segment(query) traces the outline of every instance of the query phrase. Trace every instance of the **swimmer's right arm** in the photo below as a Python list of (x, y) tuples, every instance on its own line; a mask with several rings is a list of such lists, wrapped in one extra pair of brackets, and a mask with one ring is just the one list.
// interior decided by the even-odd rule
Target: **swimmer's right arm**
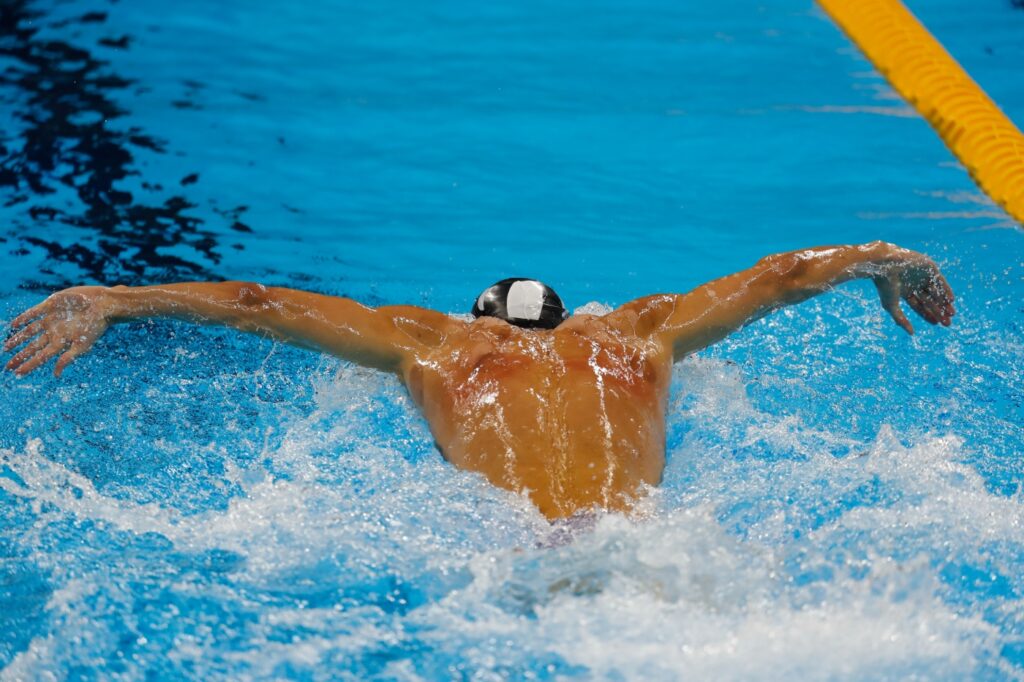
[(7, 368), (23, 376), (59, 354), (54, 373), (58, 377), (69, 363), (88, 350), (111, 324), (155, 317), (177, 318), (204, 324), (219, 324), (329, 353), (355, 363), (388, 371), (399, 371), (403, 362), (420, 348), (438, 344), (448, 331), (462, 323), (436, 311), (412, 306), (366, 307), (351, 299), (245, 282), (197, 282), (138, 287), (76, 287), (59, 292), (15, 318), (10, 325), (15, 332), (4, 345), (5, 352), (26, 344), (7, 364)]

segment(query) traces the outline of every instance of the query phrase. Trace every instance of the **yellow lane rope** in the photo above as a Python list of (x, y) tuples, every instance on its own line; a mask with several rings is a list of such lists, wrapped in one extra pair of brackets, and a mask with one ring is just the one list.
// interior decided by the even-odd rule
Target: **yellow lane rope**
[(1020, 131), (917, 19), (899, 0), (818, 0), (819, 4), (859, 47), (896, 90), (926, 118), (984, 191), (1020, 223), (1024, 224), (1024, 138)]

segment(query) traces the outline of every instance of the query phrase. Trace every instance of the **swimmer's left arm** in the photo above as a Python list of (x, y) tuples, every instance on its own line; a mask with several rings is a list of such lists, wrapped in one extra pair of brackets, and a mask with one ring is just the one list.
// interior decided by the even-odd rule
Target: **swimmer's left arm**
[(716, 342), (736, 330), (780, 308), (801, 302), (852, 279), (869, 278), (876, 285), (883, 307), (900, 327), (913, 335), (913, 327), (900, 307), (901, 299), (930, 324), (949, 325), (954, 312), (952, 290), (933, 261), (922, 254), (884, 242), (873, 242), (864, 245), (820, 247), (768, 256), (751, 268), (707, 283), (686, 294), (651, 296), (627, 304), (611, 315), (632, 315), (639, 334), (655, 336), (672, 346), (674, 358), (678, 359)]

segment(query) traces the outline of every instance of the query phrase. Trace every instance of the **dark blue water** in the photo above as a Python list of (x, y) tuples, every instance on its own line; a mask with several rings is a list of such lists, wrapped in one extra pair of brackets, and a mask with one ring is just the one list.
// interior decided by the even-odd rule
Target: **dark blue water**
[[(0, 679), (836, 679), (1004, 679), (1024, 672), (1022, 453), (1024, 234), (976, 188), (924, 121), (900, 100), (820, 11), (807, 2), (627, 3), (259, 3), (7, 2), (0, 7), (0, 236), (7, 283), (0, 285), (0, 314), (7, 319), (56, 288), (78, 283), (139, 284), (191, 279), (245, 279), (351, 296), (370, 304), (411, 303), (464, 313), (480, 289), (505, 275), (529, 275), (552, 283), (569, 305), (616, 305), (653, 291), (680, 291), (749, 265), (766, 253), (814, 245), (884, 239), (927, 252), (941, 263), (959, 297), (955, 326), (907, 337), (884, 318), (870, 288), (855, 284), (762, 321), (677, 368), (665, 482), (636, 519), (610, 516), (566, 546), (536, 548), (551, 531), (529, 503), (444, 464), (401, 387), (389, 378), (267, 341), (161, 321), (116, 328), (61, 378), (0, 376)], [(1007, 0), (908, 3), (1014, 120), (1024, 121), (1024, 95), (1018, 85), (1024, 13)]]

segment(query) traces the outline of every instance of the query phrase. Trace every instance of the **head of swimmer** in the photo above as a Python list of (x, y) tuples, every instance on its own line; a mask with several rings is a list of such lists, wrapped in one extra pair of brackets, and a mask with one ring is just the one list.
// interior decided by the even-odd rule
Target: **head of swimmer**
[(477, 298), (472, 310), (473, 317), (496, 317), (516, 326), (529, 329), (553, 329), (567, 319), (569, 315), (560, 298), (550, 287), (536, 280), (525, 278), (507, 278), (496, 283), (484, 290)]

